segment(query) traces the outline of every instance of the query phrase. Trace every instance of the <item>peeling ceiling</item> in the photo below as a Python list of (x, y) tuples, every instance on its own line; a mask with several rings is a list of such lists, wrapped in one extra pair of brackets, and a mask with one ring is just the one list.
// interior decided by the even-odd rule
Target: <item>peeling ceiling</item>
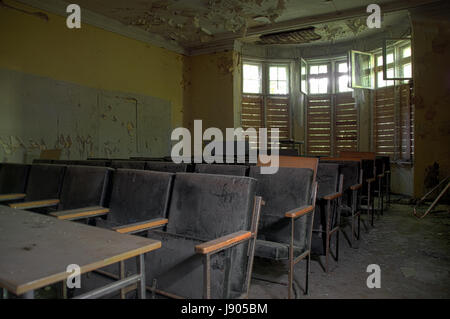
[[(271, 25), (292, 20), (325, 14), (334, 14), (338, 17), (342, 11), (365, 7), (374, 0), (230, 0), (104, 0), (78, 0), (77, 2), (81, 7), (121, 22), (126, 25), (136, 26), (154, 34), (158, 34), (168, 40), (176, 41), (180, 45), (187, 49), (211, 42), (226, 34), (234, 38), (247, 38), (247, 29), (257, 27), (264, 27), (265, 33), (270, 33)], [(316, 25), (316, 31), (324, 42), (356, 35), (366, 30), (365, 19), (351, 19), (336, 24)], [(394, 2), (393, 0), (377, 0), (377, 4), (381, 5), (385, 3)], [(368, 16), (366, 12), (362, 11), (361, 16)], [(252, 34), (253, 42), (256, 36)]]

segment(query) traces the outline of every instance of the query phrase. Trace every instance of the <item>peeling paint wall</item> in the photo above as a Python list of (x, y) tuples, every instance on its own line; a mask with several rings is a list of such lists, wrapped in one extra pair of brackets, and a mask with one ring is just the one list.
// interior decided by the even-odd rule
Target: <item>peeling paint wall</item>
[(170, 102), (152, 97), (135, 94), (124, 94), (120, 92), (102, 90), (15, 71), (0, 69), (0, 152), (0, 162), (29, 162), (38, 157), (43, 149), (62, 149), (61, 159), (84, 159), (92, 157), (127, 158), (133, 156), (165, 156), (170, 154), (170, 137), (171, 125)]
[[(172, 126), (176, 127), (182, 125), (183, 91), (181, 85), (183, 73), (183, 56), (175, 53), (87, 25), (82, 23), (82, 28), (78, 30), (71, 30), (67, 28), (65, 18), (48, 13), (49, 21), (10, 9), (0, 7), (0, 68), (19, 71), (30, 74), (40, 75), (58, 80), (70, 82), (94, 88), (155, 97), (169, 101), (171, 105)], [(9, 0), (8, 4), (30, 11), (37, 10), (14, 1)]]
[(415, 96), (415, 127), (414, 192), (415, 197), (421, 197), (424, 193), (425, 189), (424, 185), (426, 168), (436, 162), (440, 165), (440, 176), (450, 176), (450, 68), (450, 3), (443, 0), (440, 4), (411, 11), (411, 17), (413, 29), (414, 86)]

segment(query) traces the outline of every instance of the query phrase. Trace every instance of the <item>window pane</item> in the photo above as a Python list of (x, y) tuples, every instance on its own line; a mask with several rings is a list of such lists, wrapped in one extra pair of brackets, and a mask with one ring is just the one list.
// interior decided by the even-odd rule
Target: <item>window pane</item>
[(313, 78), (309, 80), (309, 89), (311, 94), (315, 94), (319, 93), (318, 79)]
[(320, 79), (319, 80), (319, 93), (328, 93), (328, 78), (322, 78)]
[(246, 93), (261, 93), (261, 67), (258, 65), (248, 64), (244, 64), (243, 67), (243, 92)]
[(286, 81), (287, 79), (287, 68), (285, 67), (279, 67), (278, 70), (278, 80), (281, 80)]
[(378, 56), (377, 59), (377, 66), (382, 66), (383, 64), (383, 56), (381, 55), (382, 56)]
[(274, 81), (278, 80), (278, 78), (277, 67), (270, 67), (269, 75), (270, 79), (270, 81)]
[(338, 72), (341, 73), (346, 73), (348, 72), (348, 68), (347, 63), (339, 63), (338, 66)]
[(326, 65), (320, 65), (319, 68), (319, 74), (328, 73), (328, 66)]
[(387, 54), (386, 58), (387, 60), (387, 64), (393, 63), (394, 61), (394, 54), (392, 53), (388, 54)]
[(311, 66), (310, 69), (310, 74), (318, 74), (319, 72), (319, 67), (317, 66)]
[(407, 64), (403, 66), (403, 77), (406, 78), (411, 78), (412, 76), (412, 71), (411, 64)]
[(352, 89), (348, 87), (348, 82), (349, 78), (348, 75), (342, 75), (344, 76), (340, 76), (338, 80), (338, 92), (351, 92), (352, 90)]
[(386, 82), (383, 78), (383, 71), (381, 71), (377, 73), (377, 84), (378, 88), (384, 87), (386, 86)]
[(404, 58), (412, 56), (411, 55), (411, 47), (406, 47), (408, 48), (404, 48), (403, 51), (402, 55)]
[(243, 89), (244, 93), (260, 93), (260, 81), (258, 80), (244, 80), (244, 85)]

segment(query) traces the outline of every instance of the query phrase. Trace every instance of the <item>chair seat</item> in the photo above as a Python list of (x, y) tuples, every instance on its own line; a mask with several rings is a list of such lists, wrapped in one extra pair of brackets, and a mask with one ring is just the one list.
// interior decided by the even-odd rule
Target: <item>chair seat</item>
[[(289, 257), (289, 245), (287, 244), (276, 242), (261, 240), (257, 240), (256, 245), (255, 252), (255, 256), (275, 260), (287, 260)], [(294, 256), (299, 256), (303, 251), (299, 248), (294, 247)]]

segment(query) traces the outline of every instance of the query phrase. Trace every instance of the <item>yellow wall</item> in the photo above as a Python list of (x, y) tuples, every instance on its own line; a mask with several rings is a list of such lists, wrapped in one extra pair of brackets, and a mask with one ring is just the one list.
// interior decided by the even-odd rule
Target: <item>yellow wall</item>
[[(81, 29), (68, 29), (64, 17), (48, 14), (50, 18), (48, 22), (40, 18), (9, 9), (0, 7), (0, 67), (74, 83), (101, 89), (148, 95), (167, 100), (172, 103), (172, 123), (173, 127), (182, 125), (183, 91), (181, 83), (183, 75), (183, 56), (164, 49), (153, 46), (84, 24)], [(7, 1), (7, 3), (26, 10), (37, 11), (36, 9), (24, 6), (16, 2)]]
[(201, 55), (186, 58), (185, 73), (185, 79), (184, 83), (186, 96), (184, 119), (184, 126), (192, 130), (194, 120), (203, 120), (203, 129), (214, 127), (220, 128), (225, 135), (225, 128), (234, 128), (233, 107), (233, 77), (235, 62), (235, 55), (232, 51), (218, 53)]
[(440, 165), (440, 174), (442, 178), (450, 175), (450, 58), (450, 44), (448, 40), (450, 36), (450, 4), (445, 7), (437, 7), (432, 11), (428, 12), (422, 9), (414, 10), (411, 15), (413, 30), (414, 79), (415, 105), (415, 148), (414, 171), (414, 197), (421, 197), (425, 192), (424, 184), (426, 173), (426, 168), (436, 162)]

